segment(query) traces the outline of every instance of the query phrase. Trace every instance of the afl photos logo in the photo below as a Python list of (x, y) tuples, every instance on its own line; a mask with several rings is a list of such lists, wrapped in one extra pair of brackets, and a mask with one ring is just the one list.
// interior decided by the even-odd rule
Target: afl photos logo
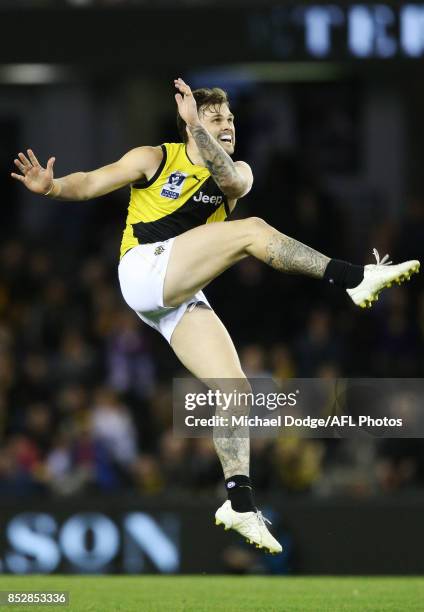
[(188, 175), (180, 171), (176, 171), (171, 173), (167, 180), (167, 183), (163, 187), (160, 194), (163, 198), (164, 197), (172, 199), (177, 199), (181, 194), (183, 184)]

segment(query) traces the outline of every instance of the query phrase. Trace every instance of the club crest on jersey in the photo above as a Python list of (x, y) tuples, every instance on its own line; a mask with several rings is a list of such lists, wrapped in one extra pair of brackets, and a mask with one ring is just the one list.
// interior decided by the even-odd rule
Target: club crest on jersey
[(172, 199), (177, 199), (181, 194), (183, 184), (188, 175), (184, 173), (179, 171), (175, 171), (170, 174), (167, 180), (167, 182), (163, 187), (160, 194), (163, 198), (164, 197)]

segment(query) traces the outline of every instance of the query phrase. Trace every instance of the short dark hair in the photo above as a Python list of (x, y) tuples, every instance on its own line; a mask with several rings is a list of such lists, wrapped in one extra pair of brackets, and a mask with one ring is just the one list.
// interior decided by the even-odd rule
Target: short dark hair
[[(223, 104), (229, 105), (229, 102), (227, 92), (220, 88), (217, 87), (213, 88), (200, 88), (192, 92), (197, 104), (198, 111), (202, 109), (212, 107), (212, 106), (219, 107)], [(184, 143), (188, 142), (188, 137), (186, 129), (186, 124), (177, 111), (177, 127), (179, 135)]]

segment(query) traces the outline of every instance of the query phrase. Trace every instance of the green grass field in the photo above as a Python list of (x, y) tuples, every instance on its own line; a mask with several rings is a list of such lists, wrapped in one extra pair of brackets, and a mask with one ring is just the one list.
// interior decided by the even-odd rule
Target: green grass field
[(287, 577), (175, 576), (170, 577), (154, 576), (125, 577), (113, 576), (91, 577), (71, 576), (42, 576), (20, 577), (3, 575), (0, 579), (0, 590), (47, 591), (67, 590), (70, 594), (70, 606), (8, 606), (3, 609), (18, 610), (70, 610), (78, 612), (242, 612), (342, 612), (384, 611), (403, 612), (424, 611), (424, 578), (412, 577)]

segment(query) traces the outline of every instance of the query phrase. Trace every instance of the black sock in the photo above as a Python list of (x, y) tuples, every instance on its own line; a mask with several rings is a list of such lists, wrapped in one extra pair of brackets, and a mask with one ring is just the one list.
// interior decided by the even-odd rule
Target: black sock
[(336, 286), (344, 288), (351, 288), (355, 287), (361, 283), (364, 277), (364, 266), (354, 265), (344, 261), (335, 259), (331, 259), (324, 273), (324, 279), (328, 281)]
[(242, 475), (235, 475), (225, 480), (225, 482), (228, 498), (231, 502), (232, 509), (238, 512), (243, 512), (256, 511), (253, 499), (253, 492), (251, 480), (248, 476)]

